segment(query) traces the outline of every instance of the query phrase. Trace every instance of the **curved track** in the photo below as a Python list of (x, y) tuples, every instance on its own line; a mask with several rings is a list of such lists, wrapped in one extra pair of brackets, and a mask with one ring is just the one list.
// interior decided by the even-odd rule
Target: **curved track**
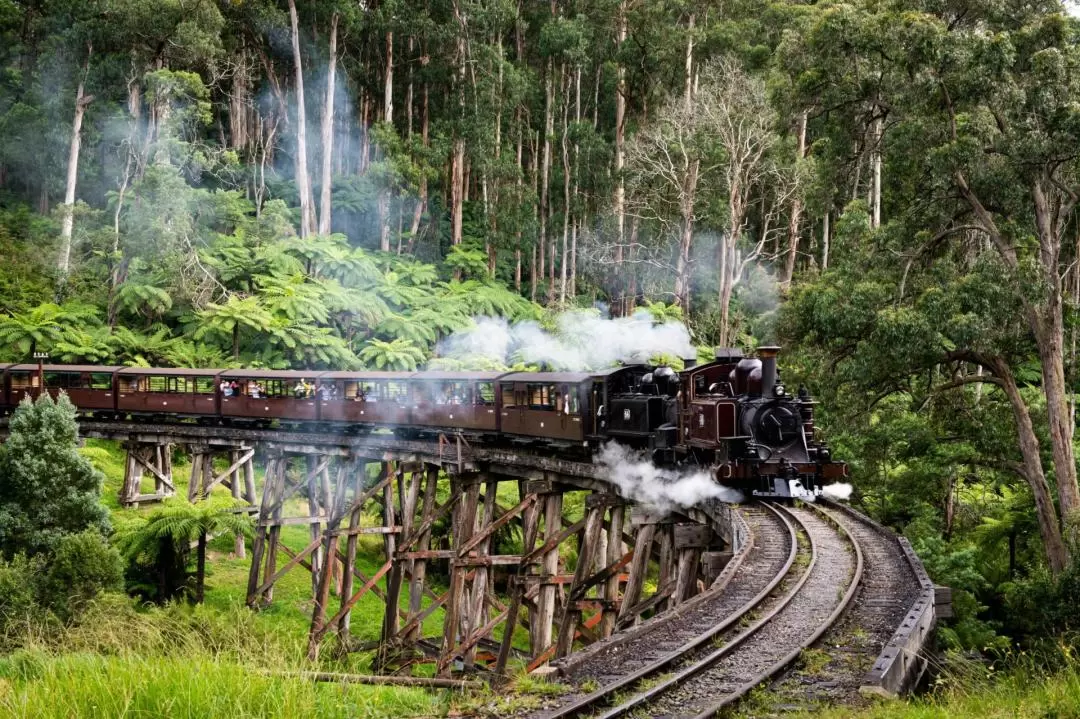
[[(863, 558), (858, 545), (843, 521), (811, 509), (786, 509), (767, 504), (744, 508), (754, 530), (752, 547), (734, 580), (694, 607), (713, 625), (676, 648), (662, 642), (663, 638), (691, 625), (682, 616), (659, 622), (637, 639), (638, 648), (624, 647), (620, 676), (607, 675), (609, 664), (590, 660), (587, 669), (571, 675), (574, 682), (591, 679), (602, 685), (588, 694), (576, 694), (538, 715), (549, 719), (595, 714), (607, 718), (631, 714), (676, 717), (711, 716), (783, 670), (833, 624), (851, 600), (863, 574)], [(755, 595), (746, 598), (753, 590), (736, 586), (753, 580), (749, 572), (764, 570), (752, 557), (776, 554), (776, 522), (784, 524), (788, 538), (786, 561), (769, 575), (766, 584), (759, 578)]]
[(762, 607), (785, 579), (800, 572), (800, 546), (797, 525), (784, 510), (768, 504), (745, 507), (742, 512), (750, 528), (749, 546), (735, 570), (728, 573), (727, 579), (682, 607), (669, 611), (629, 632), (629, 637), (588, 656), (587, 661), (576, 660), (564, 670), (567, 682), (582, 688), (599, 683), (599, 688), (589, 691), (579, 690), (557, 698), (557, 704), (533, 715), (547, 719), (578, 716), (611, 702), (613, 695), (631, 689), (642, 681), (710, 653), (717, 643), (738, 632), (740, 620)]

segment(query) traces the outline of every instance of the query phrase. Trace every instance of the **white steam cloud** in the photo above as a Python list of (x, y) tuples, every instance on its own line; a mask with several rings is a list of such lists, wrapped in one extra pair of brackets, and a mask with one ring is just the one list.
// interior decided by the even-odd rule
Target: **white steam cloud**
[(848, 501), (853, 491), (853, 486), (848, 483), (835, 483), (822, 487), (822, 495), (831, 500), (838, 501)]
[(687, 329), (682, 323), (671, 321), (656, 325), (649, 311), (639, 310), (629, 317), (605, 319), (590, 311), (583, 310), (563, 313), (557, 319), (556, 333), (548, 332), (533, 321), (511, 324), (502, 318), (476, 318), (474, 327), (456, 332), (438, 343), (437, 356), (468, 362), (480, 358), (510, 366), (518, 362), (547, 366), (553, 369), (568, 371), (600, 369), (618, 364), (641, 364), (660, 354), (684, 357), (697, 356)]
[(662, 513), (666, 513), (674, 509), (693, 507), (708, 499), (715, 499), (730, 503), (741, 503), (745, 498), (741, 492), (721, 485), (705, 470), (687, 471), (657, 467), (642, 453), (612, 441), (603, 446), (594, 461), (602, 467), (604, 477), (618, 487), (620, 495)]

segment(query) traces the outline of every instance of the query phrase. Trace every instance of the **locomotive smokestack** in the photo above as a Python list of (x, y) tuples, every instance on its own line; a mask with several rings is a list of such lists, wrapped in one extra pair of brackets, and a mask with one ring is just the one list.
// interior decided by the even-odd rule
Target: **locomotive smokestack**
[(685, 371), (691, 369), (697, 365), (697, 359), (696, 354), (692, 356), (688, 356), (682, 357), (683, 365)]
[(772, 397), (777, 379), (777, 357), (780, 350), (780, 346), (764, 346), (758, 348), (758, 356), (762, 363), (761, 374), (761, 393), (762, 397)]

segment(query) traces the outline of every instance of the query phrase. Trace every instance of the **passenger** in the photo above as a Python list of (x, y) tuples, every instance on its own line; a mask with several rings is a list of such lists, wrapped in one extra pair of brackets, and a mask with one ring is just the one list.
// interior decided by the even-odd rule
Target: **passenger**
[(359, 387), (356, 395), (354, 398), (355, 401), (363, 402), (367, 401), (366, 393), (363, 387)]
[(331, 397), (331, 385), (321, 384), (317, 388), (317, 390), (320, 400), (324, 401), (328, 401)]
[(312, 398), (315, 393), (315, 389), (313, 384), (306, 379), (303, 380), (304, 388), (304, 396), (307, 398)]
[(293, 389), (294, 398), (301, 399), (305, 396), (306, 390), (305, 383), (303, 379), (299, 379)]
[(241, 392), (241, 388), (239, 382), (233, 379), (230, 384), (230, 388), (233, 396), (240, 396)]
[(249, 384), (249, 394), (252, 398), (257, 399), (262, 398), (263, 393), (263, 389), (260, 383), (256, 380)]
[(233, 393), (230, 383), (226, 380), (223, 379), (219, 386), (223, 397), (231, 397)]

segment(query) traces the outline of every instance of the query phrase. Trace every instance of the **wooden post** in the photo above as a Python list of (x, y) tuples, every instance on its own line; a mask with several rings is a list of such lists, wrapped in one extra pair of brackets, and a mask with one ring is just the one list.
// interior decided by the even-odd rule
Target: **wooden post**
[(638, 623), (639, 617), (635, 614), (631, 615), (631, 609), (638, 603), (647, 574), (652, 545), (656, 530), (656, 525), (651, 523), (640, 526), (635, 540), (634, 554), (624, 595), (618, 618), (620, 622), (627, 622), (632, 616), (634, 624)]
[[(321, 485), (320, 476), (326, 471), (327, 461), (315, 455), (307, 455), (306, 460), (306, 467), (307, 471), (306, 482), (308, 495), (307, 499), (309, 514), (311, 521), (309, 527), (311, 541), (315, 542), (321, 539), (322, 533), (322, 521), (320, 517), (320, 501), (319, 497)], [(310, 556), (312, 590), (313, 596), (317, 596), (319, 579), (322, 569), (324, 555), (321, 546)], [(324, 497), (322, 503), (329, 506), (329, 497)], [(328, 506), (325, 511), (329, 512)]]
[(325, 466), (321, 474), (321, 483), (327, 519), (326, 531), (324, 537), (324, 561), (319, 572), (311, 572), (317, 581), (315, 596), (315, 603), (309, 635), (308, 658), (313, 661), (317, 659), (321, 637), (325, 634), (326, 612), (337, 553), (338, 530), (344, 509), (344, 499), (346, 484), (344, 465), (339, 465), (337, 472), (336, 492), (331, 493), (331, 489), (328, 470)]
[[(342, 569), (343, 581), (340, 595), (342, 608), (353, 593), (354, 568), (359, 535), (351, 531), (346, 542), (346, 550), (344, 564)], [(352, 474), (349, 479), (353, 485), (353, 501), (363, 494), (366, 477), (366, 462), (354, 462), (349, 465), (349, 470)], [(337, 624), (337, 630), (343, 649), (347, 649), (350, 633), (350, 623), (351, 611), (346, 610)], [(349, 524), (349, 529), (354, 530), (360, 527), (363, 508), (359, 505), (355, 505), (350, 513)]]
[[(485, 566), (481, 565), (476, 567), (472, 586), (469, 629), (463, 632), (464, 636), (469, 637), (480, 628), (486, 625), (488, 620), (487, 607), (488, 581), (489, 569)], [(487, 529), (493, 522), (498, 480), (494, 478), (488, 478), (485, 488), (483, 516), (480, 522), (480, 531)], [(466, 652), (463, 658), (466, 669), (475, 665), (476, 647), (475, 642)], [(477, 558), (489, 555), (491, 537), (487, 536), (476, 548)]]
[[(469, 612), (465, 598), (465, 580), (470, 568), (452, 560), (450, 570), (450, 584), (444, 623), (444, 632), (442, 653), (437, 664), (437, 675), (442, 676), (448, 675), (461, 634), (462, 614)], [(476, 511), (479, 494), (479, 485), (472, 476), (451, 475), (452, 495), (464, 492), (463, 500), (454, 505), (453, 538), (455, 549), (466, 543), (470, 539), (475, 525)]]
[[(239, 470), (234, 470), (230, 476), (231, 493), (235, 501), (241, 500), (241, 488), (239, 480)], [(234, 542), (234, 552), (237, 558), (242, 559), (246, 559), (246, 553), (245, 540), (243, 534), (238, 532), (235, 537)], [(234, 450), (230, 452), (230, 466), (235, 465), (239, 459), (240, 452)]]
[[(660, 535), (660, 543), (658, 581), (658, 591), (661, 591), (674, 581), (675, 563), (675, 555), (673, 533), (673, 525), (669, 523), (663, 523), (658, 526), (658, 531)], [(659, 603), (656, 611), (663, 611), (672, 605), (670, 600), (666, 599)]]
[[(504, 627), (503, 637), (495, 667), (495, 671), (500, 674), (504, 673), (509, 656), (525, 589), (525, 579), (529, 568), (521, 564), (516, 576), (511, 577), (512, 581), (509, 586), (510, 596), (510, 603)], [(525, 509), (523, 520), (523, 556), (529, 555), (534, 549), (539, 527), (540, 503), (535, 502)], [(519, 482), (519, 496), (525, 497), (526, 493), (524, 482)], [(534, 635), (530, 623), (530, 638)]]
[(205, 449), (201, 447), (196, 447), (192, 449), (191, 467), (187, 497), (189, 502), (194, 502), (199, 492), (199, 488), (202, 476), (202, 467), (205, 454)]
[(267, 541), (267, 528), (262, 524), (270, 514), (274, 501), (274, 488), (277, 478), (277, 466), (282, 460), (278, 458), (270, 458), (267, 463), (261, 504), (252, 541), (252, 552), (246, 601), (248, 607), (253, 607), (259, 599), (256, 595), (256, 591), (260, 585), (260, 574), (264, 553), (268, 554), (266, 545)]
[[(600, 596), (610, 602), (604, 604), (600, 628), (600, 636), (606, 638), (612, 634), (616, 626), (617, 616), (615, 605), (619, 598), (619, 572), (614, 572), (600, 589)], [(610, 566), (616, 563), (622, 555), (622, 535), (625, 512), (624, 506), (620, 505), (611, 506), (610, 513), (610, 523), (607, 535), (607, 549), (605, 566)]]
[[(421, 613), (423, 595), (425, 588), (427, 559), (417, 559), (412, 562), (411, 581), (409, 591), (409, 619), (410, 621)], [(424, 496), (420, 519), (420, 525), (424, 525), (432, 518), (436, 500), (439, 469), (435, 464), (426, 468)], [(424, 552), (430, 548), (430, 528), (421, 534), (415, 547), (415, 551)], [(410, 641), (418, 641), (422, 636), (422, 622), (419, 622), (409, 633), (406, 639)], [(414, 478), (419, 485), (420, 473), (415, 473)]]
[(385, 665), (392, 644), (396, 638), (399, 625), (398, 604), (399, 606), (402, 577), (402, 563), (395, 558), (397, 539), (394, 533), (395, 521), (394, 474), (400, 483), (401, 477), (396, 466), (386, 461), (383, 466), (383, 477), (391, 478), (383, 490), (383, 524), (387, 531), (383, 534), (386, 560), (392, 564), (387, 577), (385, 606), (378, 664)]
[[(265, 578), (269, 579), (276, 571), (278, 545), (280, 540), (281, 525), (276, 522), (282, 517), (282, 499), (287, 480), (288, 458), (282, 455), (275, 463), (275, 476), (272, 485), (269, 480), (266, 482), (267, 488), (264, 488), (264, 493), (272, 486), (272, 506), (273, 510), (269, 519), (274, 522), (269, 526), (268, 531), (265, 572)], [(271, 604), (273, 597), (273, 586), (271, 585), (263, 594), (263, 600), (266, 605)], [(259, 521), (264, 521), (261, 516)]]
[[(564, 609), (555, 652), (557, 657), (564, 657), (570, 653), (577, 628), (581, 618), (581, 610), (577, 608), (575, 600), (585, 598), (578, 596), (585, 581), (592, 573), (592, 563), (598, 552), (598, 546), (602, 528), (605, 509), (603, 505), (589, 507), (585, 528), (579, 546), (577, 564), (570, 592), (570, 598)], [(615, 540), (614, 547), (619, 548), (619, 541)]]
[(244, 479), (246, 494), (246, 499), (250, 504), (254, 504), (257, 500), (257, 492), (255, 484), (254, 469), (253, 459), (243, 465), (244, 475)]
[[(542, 581), (537, 602), (533, 643), (531, 649), (534, 657), (539, 656), (552, 643), (553, 624), (556, 608), (556, 593), (558, 585), (553, 581), (559, 570), (559, 554), (557, 546), (546, 552), (542, 560), (541, 573), (547, 580)], [(563, 498), (561, 492), (554, 492), (544, 497), (545, 542), (557, 534), (561, 528)]]

